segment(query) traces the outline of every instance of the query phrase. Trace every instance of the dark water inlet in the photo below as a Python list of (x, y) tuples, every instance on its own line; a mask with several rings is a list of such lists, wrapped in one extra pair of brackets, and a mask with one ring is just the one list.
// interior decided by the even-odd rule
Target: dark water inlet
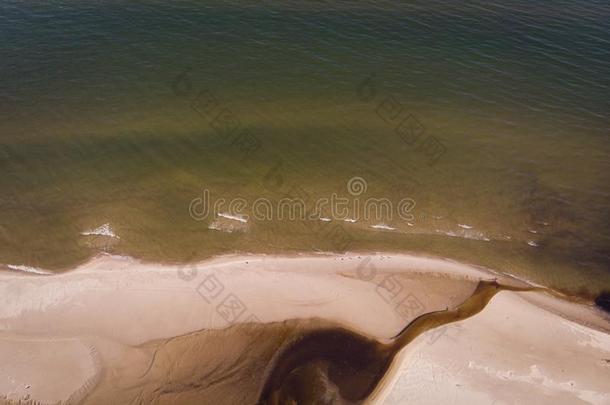
[(367, 398), (377, 386), (388, 370), (398, 352), (418, 336), (426, 331), (442, 325), (468, 318), (482, 311), (496, 293), (502, 290), (528, 291), (532, 288), (507, 287), (494, 282), (481, 281), (472, 296), (454, 310), (445, 310), (421, 315), (404, 328), (390, 343), (385, 344), (343, 328), (335, 328), (310, 332), (300, 337), (290, 345), (286, 349), (276, 360), (259, 397), (259, 405), (302, 404), (336, 404), (357, 403)]

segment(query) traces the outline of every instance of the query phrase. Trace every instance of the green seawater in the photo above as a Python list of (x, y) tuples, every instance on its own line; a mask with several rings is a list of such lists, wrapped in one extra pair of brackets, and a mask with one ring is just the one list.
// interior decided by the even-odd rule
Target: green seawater
[[(484, 1), (466, 2), (314, 1), (139, 2), (49, 1), (3, 1), (0, 13), (0, 263), (56, 270), (68, 269), (103, 251), (152, 261), (183, 262), (230, 252), (397, 251), (440, 256), (489, 267), (574, 293), (591, 294), (610, 288), (610, 3), (598, 1)], [(256, 220), (246, 208), (248, 223), (218, 217), (195, 218), (188, 208), (207, 189), (212, 200), (241, 198), (251, 204), (262, 197), (274, 205), (285, 197), (313, 201), (335, 195), (348, 201), (386, 198), (394, 204), (407, 197), (415, 203), (408, 211), (412, 218), (359, 218), (357, 222), (284, 219)], [(117, 237), (82, 235), (107, 223)], [(365, 181), (366, 189), (356, 196), (346, 186), (354, 177)]]

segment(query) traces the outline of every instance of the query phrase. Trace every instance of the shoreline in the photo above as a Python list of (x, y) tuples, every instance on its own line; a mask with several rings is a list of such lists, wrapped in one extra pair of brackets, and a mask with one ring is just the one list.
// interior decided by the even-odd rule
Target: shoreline
[[(0, 292), (7, 302), (0, 309), (0, 341), (21, 342), (21, 352), (31, 355), (44, 351), (45, 343), (34, 349), (26, 343), (34, 339), (43, 342), (71, 339), (95, 350), (99, 355), (101, 372), (118, 373), (127, 357), (140, 372), (156, 361), (146, 348), (159, 342), (163, 347), (176, 339), (196, 345), (231, 334), (239, 347), (250, 347), (266, 359), (285, 344), (291, 334), (318, 328), (321, 324), (336, 325), (380, 342), (388, 342), (415, 319), (424, 314), (456, 308), (473, 295), (480, 280), (518, 287), (532, 287), (526, 283), (508, 275), (495, 274), (486, 269), (445, 259), (403, 254), (359, 252), (346, 254), (272, 255), (226, 255), (186, 265), (160, 265), (120, 256), (100, 255), (74, 270), (52, 275), (35, 275), (18, 272), (0, 272)], [(560, 299), (551, 290), (511, 294), (525, 302), (518, 313), (504, 303), (500, 309), (514, 318), (534, 309), (550, 325), (570, 324), (610, 336), (610, 317), (594, 306)], [(31, 398), (45, 402), (68, 394), (53, 390), (41, 383), (41, 366), (34, 361), (22, 365), (25, 369), (11, 369), (11, 365), (24, 363), (15, 355), (0, 372), (23, 381), (11, 387), (0, 383), (0, 396), (10, 394), (9, 398)], [(75, 348), (67, 347), (62, 349), (81, 362), (68, 363), (57, 360), (57, 367), (72, 375), (90, 361)], [(401, 370), (402, 360), (397, 360), (378, 388), (378, 392), (404, 386), (395, 370)], [(81, 379), (92, 395), (115, 395), (107, 389), (111, 377), (103, 377), (96, 385), (90, 382), (92, 375), (84, 373)], [(268, 337), (276, 346), (252, 340), (251, 334), (242, 335), (243, 328)], [(490, 312), (486, 306), (480, 314), (456, 323), (467, 329), (476, 324), (477, 318)], [(206, 353), (212, 363), (237, 354), (226, 348), (221, 354)], [(396, 359), (401, 359), (417, 345), (419, 337), (402, 349)], [(173, 366), (190, 370), (186, 375), (192, 375), (194, 365), (187, 359)], [(591, 347), (590, 351), (603, 351), (610, 360), (610, 342), (597, 348)], [(566, 337), (564, 343), (580, 347), (577, 339)], [(255, 395), (257, 386), (253, 382), (248, 395)], [(248, 358), (249, 363), (260, 365), (261, 359)], [(154, 380), (148, 383), (164, 385), (168, 382)], [(489, 332), (483, 330), (481, 337), (484, 341)], [(253, 375), (263, 375), (263, 369), (258, 369)], [(26, 381), (29, 374), (36, 384)]]
[(73, 266), (57, 270), (51, 270), (21, 265), (0, 263), (0, 274), (10, 274), (36, 277), (55, 276), (62, 275), (86, 269), (100, 260), (107, 258), (121, 259), (144, 266), (171, 267), (181, 267), (204, 266), (220, 262), (240, 261), (249, 258), (265, 258), (293, 259), (315, 257), (335, 257), (358, 256), (363, 257), (380, 255), (409, 257), (424, 260), (428, 259), (434, 261), (438, 260), (448, 263), (453, 263), (471, 268), (501, 278), (511, 279), (518, 283), (523, 283), (540, 288), (561, 299), (574, 303), (595, 305), (596, 296), (574, 294), (541, 284), (522, 276), (507, 272), (497, 271), (487, 266), (462, 261), (447, 257), (442, 257), (407, 251), (356, 251), (347, 252), (329, 251), (270, 253), (240, 252), (238, 251), (205, 257), (199, 260), (186, 262), (168, 261), (152, 261), (132, 256), (100, 252)]

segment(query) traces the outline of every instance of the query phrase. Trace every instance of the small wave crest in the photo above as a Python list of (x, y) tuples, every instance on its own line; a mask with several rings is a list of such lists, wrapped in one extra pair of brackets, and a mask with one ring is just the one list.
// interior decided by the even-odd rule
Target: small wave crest
[(218, 213), (217, 215), (220, 217), (226, 218), (226, 219), (238, 221), (243, 223), (247, 223), (248, 222), (247, 219), (240, 216), (230, 214), (226, 213)]
[(376, 229), (391, 230), (396, 230), (396, 228), (389, 226), (385, 224), (375, 224), (377, 225), (373, 225), (370, 227)]
[(82, 232), (81, 231), (81, 235), (88, 236), (104, 236), (119, 239), (121, 238), (114, 232), (109, 223), (106, 223), (94, 229), (89, 230)]
[(54, 273), (51, 273), (51, 272), (37, 268), (29, 266), (23, 265), (16, 265), (8, 264), (7, 267), (11, 270), (24, 272), (42, 275), (49, 275)]

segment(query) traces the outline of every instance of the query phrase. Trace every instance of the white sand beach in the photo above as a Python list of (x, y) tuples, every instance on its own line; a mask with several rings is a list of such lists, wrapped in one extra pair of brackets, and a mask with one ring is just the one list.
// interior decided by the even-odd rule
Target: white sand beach
[[(502, 404), (521, 403), (550, 404), (610, 404), (610, 334), (575, 322), (536, 306), (533, 302), (540, 299), (540, 293), (500, 292), (482, 312), (466, 320), (442, 326), (423, 334), (404, 349), (387, 378), (390, 382), (380, 387), (372, 403), (389, 404), (413, 403), (422, 404), (452, 403), (457, 404)], [(581, 311), (583, 321), (594, 322), (600, 326), (605, 321), (589, 308), (571, 304), (574, 309)], [(542, 297), (549, 304), (555, 303), (557, 299)]]
[[(189, 266), (144, 263), (131, 258), (102, 255), (71, 271), (55, 275), (39, 275), (10, 271), (0, 272), (0, 354), (0, 397), (9, 402), (28, 400), (44, 403), (103, 403), (112, 400), (141, 400), (147, 403), (195, 403), (209, 397), (215, 403), (254, 403), (272, 356), (286, 341), (291, 331), (313, 329), (325, 324), (339, 325), (385, 343), (421, 314), (455, 308), (473, 295), (479, 280), (497, 280), (504, 285), (525, 285), (521, 281), (480, 268), (441, 259), (390, 253), (354, 253), (299, 256), (225, 256)], [(610, 324), (608, 316), (593, 306), (565, 301), (543, 292), (502, 291), (476, 316), (428, 331), (404, 347), (370, 399), (370, 403), (401, 404), (408, 398), (418, 398), (417, 403), (597, 403), (610, 403)], [(224, 364), (232, 358), (236, 369), (226, 370), (216, 364)], [(197, 385), (186, 381), (199, 375)], [(213, 379), (226, 385), (204, 383)]]

